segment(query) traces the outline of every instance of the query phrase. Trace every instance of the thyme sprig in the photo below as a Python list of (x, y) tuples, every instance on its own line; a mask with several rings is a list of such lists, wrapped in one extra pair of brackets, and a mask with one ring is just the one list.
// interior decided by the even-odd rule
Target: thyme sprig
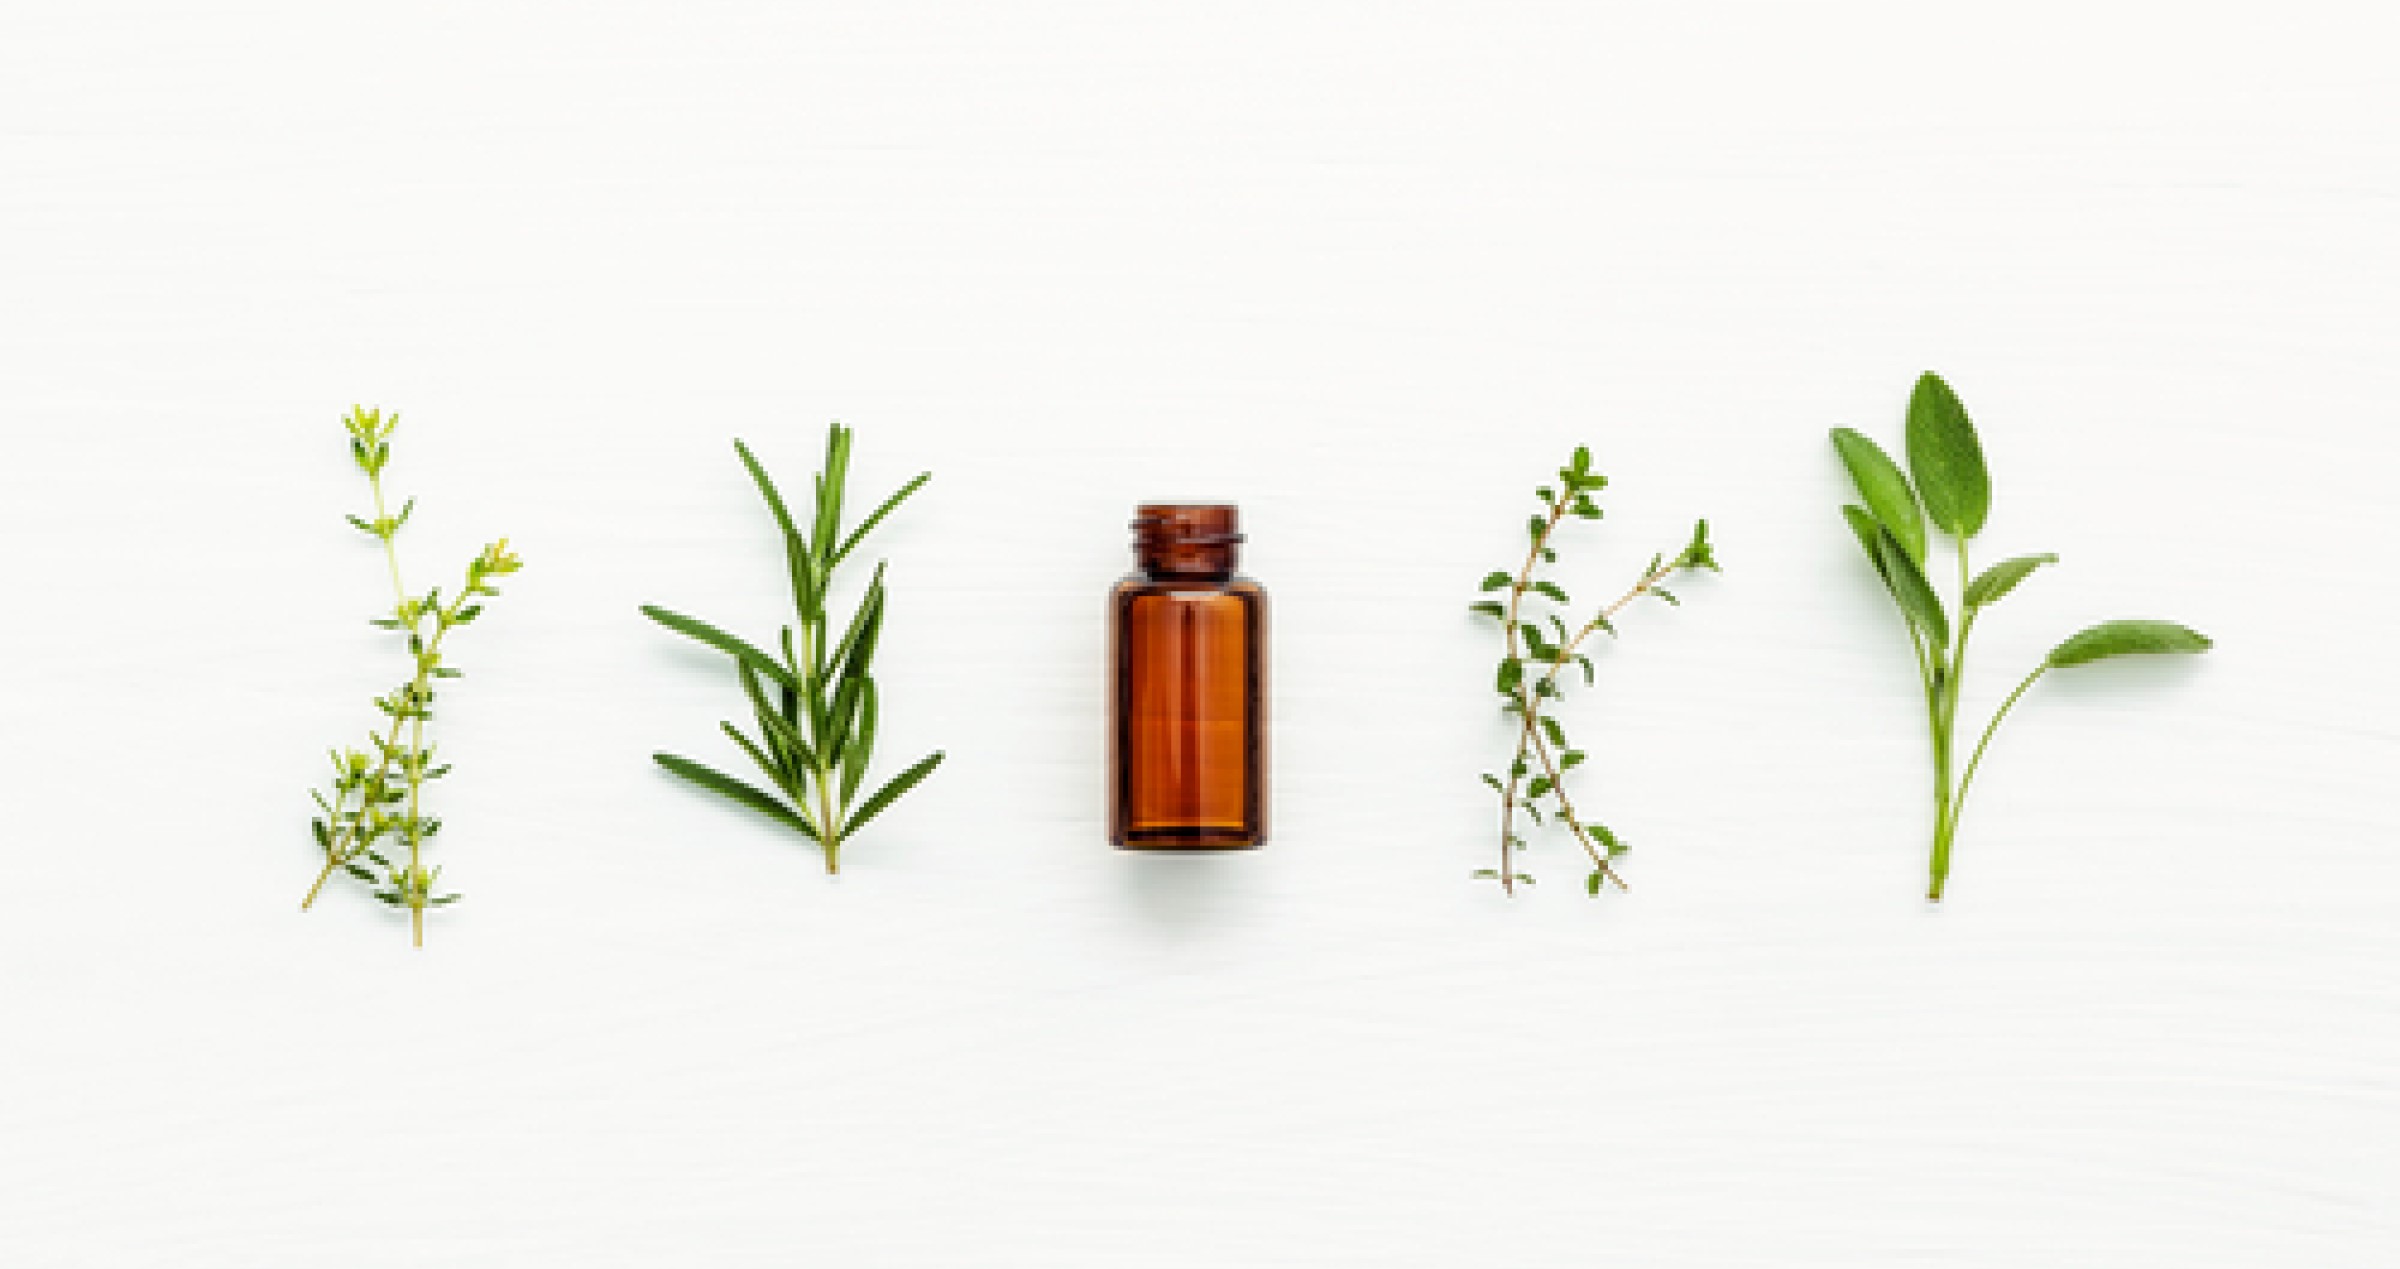
[(928, 482), (931, 472), (920, 473), (845, 534), (841, 522), (853, 430), (836, 422), (829, 430), (824, 467), (816, 478), (814, 515), (804, 533), (765, 470), (738, 439), (734, 448), (776, 522), (783, 540), (797, 626), (781, 628), (777, 656), (707, 623), (652, 605), (641, 610), (657, 623), (729, 656), (757, 725), (756, 739), (726, 721), (720, 727), (783, 796), (673, 753), (654, 753), (656, 763), (679, 777), (766, 816), (819, 845), (828, 873), (838, 873), (842, 848), (864, 825), (924, 779), (944, 758), (937, 750), (892, 778), (862, 801), (855, 800), (874, 750), (880, 698), (871, 669), (885, 614), (885, 566), (879, 562), (862, 599), (837, 640), (827, 602), (835, 569), (904, 500)]
[(468, 565), (457, 593), (446, 599), (439, 587), (413, 596), (403, 580), (395, 539), (416, 507), (413, 497), (392, 513), (383, 480), (399, 415), (356, 407), (344, 421), (353, 461), (368, 479), (373, 505), (371, 518), (351, 515), (348, 523), (379, 542), (395, 596), (393, 615), (372, 620), (376, 627), (403, 635), (412, 668), (410, 679), (372, 702), (386, 720), (381, 731), (369, 733), (367, 749), (347, 748), (328, 751), (334, 771), (330, 790), (310, 794), (321, 812), (310, 824), (324, 864), (300, 906), (306, 911), (338, 870), (368, 887), (375, 899), (410, 912), (413, 946), (422, 947), (425, 910), (457, 902), (457, 893), (434, 893), (443, 868), (425, 866), (425, 850), (443, 823), (424, 811), (424, 787), (451, 772), (449, 765), (436, 765), (424, 732), (432, 717), (436, 680), (461, 678), (463, 672), (445, 662), (442, 647), (449, 632), (475, 621), (485, 609), (481, 601), (501, 593), (489, 581), (516, 572), (522, 565), (503, 539), (487, 545)]
[(1554, 708), (1565, 695), (1559, 676), (1570, 664), (1580, 668), (1588, 687), (1596, 675), (1585, 644), (1596, 631), (1616, 636), (1615, 618), (1638, 599), (1651, 596), (1672, 605), (1681, 602), (1663, 583), (1682, 571), (1719, 570), (1704, 519), (1696, 522), (1690, 541), (1675, 555), (1655, 554), (1629, 589), (1573, 628), (1555, 611), (1536, 612), (1528, 604), (1569, 606), (1572, 598), (1559, 583), (1541, 575), (1542, 567), (1557, 562), (1554, 540), (1566, 519), (1598, 520), (1604, 514), (1591, 497), (1609, 484), (1606, 477), (1592, 470), (1589, 449), (1579, 445), (1557, 473), (1558, 485), (1539, 485), (1533, 493), (1542, 510), (1527, 520), (1528, 550), (1515, 572), (1497, 570), (1485, 575), (1480, 588), (1486, 594), (1506, 590), (1506, 598), (1475, 601), (1470, 610), (1499, 621), (1505, 646), (1493, 679), (1503, 714), (1517, 721), (1514, 753), (1504, 773), (1487, 772), (1481, 777), (1500, 799), (1500, 861), (1497, 869), (1480, 869), (1473, 875), (1498, 881), (1507, 893), (1535, 878), (1520, 870), (1516, 855), (1528, 844), (1516, 825), (1519, 812), (1538, 826), (1548, 819), (1566, 827), (1592, 862), (1585, 889), (1595, 896), (1606, 883), (1625, 887), (1614, 862), (1630, 848), (1622, 838), (1578, 809), (1565, 788), (1567, 774), (1586, 761), (1586, 752), (1573, 748)]
[[(1967, 544), (1984, 528), (1990, 510), (1991, 484), (1978, 435), (1959, 397), (1939, 376), (1926, 372), (1915, 384), (1906, 413), (1906, 455), (1914, 483), (1875, 442), (1849, 428), (1832, 429), (1832, 442), (1866, 505), (1844, 505), (1844, 518), (1903, 617), (1921, 679), (1932, 747), (1935, 803), (1928, 900), (1942, 899), (1964, 803), (1992, 737), (2019, 701), (2047, 672), (2126, 655), (2200, 653), (2213, 646), (2208, 637), (2174, 622), (2123, 619), (2090, 626), (2057, 645), (2009, 694), (1988, 721), (1962, 772), (1957, 771), (1956, 725), (1970, 637), (1982, 610), (2002, 599), (2039, 568), (2058, 562), (2056, 554), (2019, 555), (1972, 574)], [(1959, 593), (1956, 623), (1928, 580), (1928, 521), (1954, 540)]]

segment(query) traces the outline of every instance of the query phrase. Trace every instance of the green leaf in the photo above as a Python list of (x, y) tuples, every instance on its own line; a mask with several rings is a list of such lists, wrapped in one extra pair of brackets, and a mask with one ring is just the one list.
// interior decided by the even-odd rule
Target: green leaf
[(735, 657), (780, 684), (797, 688), (797, 681), (789, 670), (773, 658), (745, 641), (705, 623), (653, 605), (644, 605), (640, 611), (663, 626)]
[(834, 548), (843, 502), (852, 436), (851, 430), (837, 421), (829, 425), (825, 462), (817, 480), (817, 518), (811, 539), (828, 572), (835, 559)]
[(1889, 573), (1883, 561), (1880, 543), (1882, 527), (1871, 513), (1855, 505), (1844, 505), (1843, 510), (1845, 520), (1853, 532), (1866, 556), (1888, 588), (1890, 584)]
[[(737, 670), (746, 694), (753, 706), (755, 716), (772, 749), (786, 761), (790, 781), (796, 783), (802, 771), (815, 766), (815, 755), (786, 713), (770, 706), (754, 672), (747, 664), (737, 662)], [(788, 690), (781, 694), (787, 702), (792, 698)]]
[(936, 751), (892, 779), (874, 793), (843, 825), (842, 834), (846, 839), (898, 798), (924, 779), (943, 760), (944, 752)]
[[(749, 756), (757, 767), (779, 786), (786, 786), (791, 777), (777, 761), (766, 753), (730, 722), (720, 721), (720, 729), (730, 738)], [(797, 793), (787, 787), (786, 793)]]
[(1964, 593), (1964, 604), (1972, 609), (1987, 606), (2003, 598), (2041, 566), (2058, 563), (2058, 557), (2054, 552), (2006, 559), (1985, 570), (1971, 582)]
[(1890, 457), (1873, 441), (1851, 428), (1834, 428), (1830, 434), (1838, 454), (1875, 520), (1891, 531), (1921, 568), (1926, 554), (1926, 532), (1922, 510), (1906, 477)]
[(884, 579), (885, 565), (879, 564), (845, 634), (827, 662), (826, 673), (833, 675), (843, 674), (848, 664), (855, 659), (862, 667), (870, 657), (880, 626), (885, 600)]
[(1705, 569), (1717, 572), (1722, 571), (1708, 536), (1708, 523), (1704, 518), (1696, 521), (1693, 537), (1678, 558), (1678, 566), (1687, 569)]
[(1511, 657), (1502, 660), (1499, 664), (1496, 677), (1496, 689), (1504, 695), (1515, 695), (1522, 681), (1523, 667), (1521, 660)]
[(1532, 589), (1549, 598), (1562, 604), (1571, 603), (1568, 594), (1555, 582), (1544, 580), (1533, 584)]
[(679, 756), (662, 752), (653, 755), (658, 765), (686, 780), (769, 816), (802, 833), (813, 841), (821, 841), (818, 830), (799, 814), (769, 794), (745, 782)]
[(1469, 605), (1470, 611), (1487, 615), (1499, 619), (1505, 619), (1505, 607), (1497, 601), (1480, 601)]
[(820, 574), (805, 543), (797, 537), (786, 538), (787, 573), (792, 593), (795, 613), (803, 623), (813, 625), (822, 621), (826, 586), (830, 579)]
[(1979, 441), (1964, 406), (1948, 385), (1930, 372), (1921, 375), (1912, 393), (1907, 416), (1907, 457), (1919, 495), (1933, 523), (1958, 539), (1972, 538), (1985, 524), (1990, 506), (1990, 483)]
[(2115, 620), (2092, 626), (2063, 641), (2048, 655), (2047, 664), (2054, 668), (2069, 668), (2123, 655), (2203, 653), (2214, 645), (2208, 637), (2177, 623), (2154, 620)]
[(1503, 588), (1511, 584), (1511, 575), (1503, 571), (1493, 571), (1485, 576), (1480, 585), (1480, 590), (1487, 592)]
[(1597, 896), (1602, 890), (1605, 880), (1606, 874), (1598, 869), (1594, 869), (1587, 877), (1586, 886), (1587, 894)]
[(1915, 562), (1909, 558), (1904, 547), (1885, 529), (1879, 528), (1879, 548), (1887, 585), (1904, 613), (1925, 633), (1938, 659), (1949, 641), (1949, 626), (1944, 608)]
[(922, 473), (888, 498), (855, 529), (835, 552), (831, 562), (838, 563), (844, 558), (903, 500), (915, 492), (930, 480), (931, 472)]
[(841, 779), (840, 802), (845, 808), (850, 804), (863, 777), (872, 753), (878, 720), (878, 703), (876, 689), (872, 679), (863, 679), (856, 735), (845, 745)]

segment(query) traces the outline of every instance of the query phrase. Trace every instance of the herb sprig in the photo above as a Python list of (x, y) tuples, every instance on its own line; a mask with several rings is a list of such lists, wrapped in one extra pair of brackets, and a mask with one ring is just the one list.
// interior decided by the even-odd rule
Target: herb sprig
[(356, 407), (344, 421), (353, 462), (367, 477), (373, 501), (372, 518), (348, 515), (348, 523), (380, 543), (395, 596), (393, 615), (373, 620), (374, 626), (403, 635), (413, 671), (409, 680), (372, 702), (387, 720), (381, 731), (368, 734), (368, 748), (330, 750), (334, 774), (329, 791), (311, 791), (321, 815), (311, 820), (312, 833), (324, 863), (300, 906), (306, 911), (338, 870), (365, 885), (380, 902), (409, 910), (413, 945), (422, 947), (425, 910), (457, 902), (458, 893), (434, 893), (443, 868), (424, 866), (425, 848), (443, 824), (424, 812), (424, 787), (452, 770), (434, 763), (434, 747), (425, 741), (425, 727), (431, 720), (437, 680), (461, 678), (462, 672), (444, 661), (443, 643), (451, 631), (474, 622), (485, 610), (481, 601), (501, 593), (489, 583), (522, 567), (503, 539), (488, 545), (469, 563), (457, 594), (446, 599), (438, 588), (413, 596), (403, 581), (395, 540), (416, 506), (413, 496), (391, 513), (383, 480), (399, 415)]
[(743, 442), (735, 441), (735, 450), (777, 523), (783, 539), (797, 626), (782, 627), (776, 656), (709, 624), (653, 605), (641, 610), (655, 622), (729, 656), (758, 728), (755, 739), (727, 721), (719, 726), (783, 796), (674, 753), (654, 754), (660, 767), (782, 824), (820, 846), (828, 873), (838, 873), (842, 848), (867, 823), (929, 775), (945, 756), (939, 750), (924, 757), (862, 800), (856, 800), (874, 749), (879, 715), (878, 690), (870, 671), (885, 614), (885, 566), (879, 562), (860, 603), (837, 639), (827, 603), (835, 570), (896, 507), (931, 478), (923, 472), (889, 497), (846, 535), (840, 527), (853, 430), (836, 422), (829, 430), (823, 470), (816, 476), (814, 513), (804, 533), (768, 475)]
[[(1978, 436), (1959, 398), (1940, 377), (1926, 372), (1915, 384), (1906, 415), (1906, 453), (1914, 484), (1874, 441), (1849, 428), (1832, 429), (1832, 441), (1864, 503), (1842, 508), (1849, 526), (1904, 618), (1923, 686), (1933, 754), (1936, 811), (1930, 862), (1929, 900), (1942, 899), (1964, 802), (1992, 737), (2019, 700), (2047, 673), (2125, 655), (2203, 652), (2212, 646), (2208, 638), (2175, 622), (2119, 619), (2090, 626), (2059, 644), (2014, 688), (1991, 717), (1961, 771), (1956, 771), (1955, 729), (1970, 637), (1981, 613), (2058, 556), (2047, 553), (2006, 559), (1977, 574), (1971, 571), (1967, 543), (1982, 530), (1989, 515), (1992, 489)], [(1928, 522), (1954, 539), (1959, 595), (1956, 622), (1928, 578)]]
[(1537, 826), (1547, 818), (1566, 827), (1592, 861), (1586, 891), (1596, 896), (1606, 882), (1625, 887), (1614, 862), (1630, 848), (1616, 833), (1578, 810), (1565, 788), (1567, 774), (1586, 761), (1586, 752), (1573, 748), (1554, 711), (1565, 692), (1559, 675), (1569, 664), (1580, 668), (1588, 686), (1596, 675), (1584, 644), (1595, 631), (1616, 635), (1615, 617), (1645, 595), (1673, 605), (1680, 600), (1662, 584), (1679, 572), (1698, 569), (1719, 571), (1704, 519), (1697, 522), (1690, 541), (1673, 556), (1654, 555), (1629, 590), (1573, 628), (1553, 610), (1536, 614), (1531, 605), (1570, 605), (1570, 593), (1540, 570), (1558, 559), (1553, 539), (1565, 519), (1598, 520), (1603, 513), (1591, 496), (1607, 486), (1608, 478), (1592, 470), (1588, 447), (1577, 446), (1568, 464), (1557, 471), (1558, 484), (1538, 486), (1533, 493), (1542, 510), (1527, 519), (1528, 550), (1515, 572), (1496, 570), (1484, 576), (1480, 589), (1486, 593), (1506, 591), (1506, 599), (1480, 599), (1469, 608), (1499, 622), (1505, 645), (1493, 679), (1503, 714), (1517, 720), (1514, 753), (1503, 773), (1484, 773), (1482, 779), (1501, 800), (1499, 867), (1477, 870), (1475, 877), (1497, 880), (1507, 893), (1535, 878), (1519, 870), (1516, 854), (1527, 845), (1515, 822), (1520, 811)]

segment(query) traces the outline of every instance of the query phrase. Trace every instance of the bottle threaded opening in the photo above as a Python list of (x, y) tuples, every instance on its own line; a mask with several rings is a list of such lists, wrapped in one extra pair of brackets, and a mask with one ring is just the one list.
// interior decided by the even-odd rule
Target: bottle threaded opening
[(1137, 560), (1146, 571), (1165, 574), (1226, 574), (1233, 571), (1244, 536), (1240, 531), (1238, 507), (1224, 503), (1141, 503), (1131, 523)]

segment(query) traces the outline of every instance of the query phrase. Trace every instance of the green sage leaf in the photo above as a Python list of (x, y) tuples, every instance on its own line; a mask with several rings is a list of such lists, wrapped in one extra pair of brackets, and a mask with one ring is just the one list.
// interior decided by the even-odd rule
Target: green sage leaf
[(1879, 521), (1866, 509), (1853, 505), (1845, 505), (1842, 510), (1846, 521), (1856, 537), (1862, 550), (1888, 589), (1890, 585), (1888, 569), (1884, 565), (1880, 543), (1882, 528)]
[(2058, 563), (2058, 557), (2054, 552), (2006, 559), (1985, 570), (1970, 583), (1964, 594), (1964, 605), (1976, 609), (1997, 602), (2041, 566)]
[(1989, 478), (1978, 437), (1962, 402), (1943, 380), (1929, 371), (1921, 376), (1913, 390), (1907, 413), (1906, 444), (1909, 467), (1925, 509), (1934, 524), (1959, 539), (1971, 538), (1982, 529), (1988, 516), (1991, 495)]
[(1904, 613), (1925, 633), (1938, 659), (1949, 641), (1949, 625), (1943, 605), (1905, 549), (1887, 529), (1880, 529), (1879, 547), (1887, 585)]
[(1838, 454), (1875, 520), (1891, 531), (1921, 568), (1925, 558), (1926, 534), (1923, 512), (1907, 478), (1893, 461), (1874, 441), (1853, 429), (1835, 427), (1830, 434)]
[(2128, 655), (2201, 653), (2213, 647), (2212, 639), (2177, 623), (2155, 620), (2114, 620), (2089, 627), (2059, 644), (2048, 656), (2047, 664), (2054, 668), (2070, 668), (2113, 657)]

